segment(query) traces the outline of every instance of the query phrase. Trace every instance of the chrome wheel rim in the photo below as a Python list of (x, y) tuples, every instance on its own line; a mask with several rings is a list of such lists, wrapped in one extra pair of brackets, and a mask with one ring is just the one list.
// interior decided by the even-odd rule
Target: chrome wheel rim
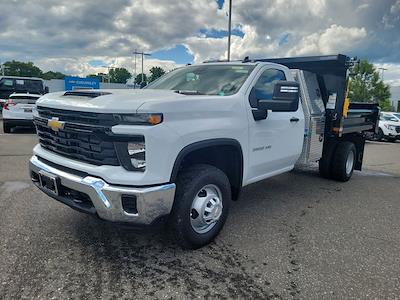
[(352, 151), (351, 150), (347, 158), (346, 165), (346, 172), (348, 176), (352, 171), (353, 169), (354, 159), (354, 152)]
[(222, 198), (222, 194), (219, 188), (215, 185), (209, 184), (200, 189), (193, 199), (190, 212), (190, 219), (191, 225), (194, 231), (201, 234), (209, 232), (216, 224), (220, 218), (222, 214), (223, 209)]

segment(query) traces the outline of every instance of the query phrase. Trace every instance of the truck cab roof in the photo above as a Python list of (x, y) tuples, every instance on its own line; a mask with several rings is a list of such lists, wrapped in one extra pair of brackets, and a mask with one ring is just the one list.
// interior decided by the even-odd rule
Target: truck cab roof
[(14, 79), (29, 80), (34, 80), (45, 81), (41, 78), (35, 77), (30, 77), (16, 76), (0, 75), (0, 80), (4, 78), (10, 79)]
[(243, 63), (244, 64), (256, 65), (261, 64), (271, 64), (283, 65), (291, 69), (298, 69), (308, 71), (319, 75), (323, 75), (346, 76), (346, 72), (353, 62), (351, 58), (345, 55), (341, 54), (335, 55), (314, 56), (302, 57), (271, 58), (263, 58), (251, 59), (247, 57), (242, 60), (230, 61), (218, 60), (210, 61), (206, 61), (203, 63), (212, 64), (232, 64), (234, 65)]

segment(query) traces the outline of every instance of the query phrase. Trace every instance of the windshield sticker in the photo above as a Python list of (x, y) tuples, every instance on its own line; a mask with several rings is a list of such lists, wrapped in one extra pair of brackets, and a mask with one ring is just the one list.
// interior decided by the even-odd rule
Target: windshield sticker
[(236, 72), (234, 73), (243, 73), (247, 74), (249, 71), (244, 69), (238, 69), (234, 71)]

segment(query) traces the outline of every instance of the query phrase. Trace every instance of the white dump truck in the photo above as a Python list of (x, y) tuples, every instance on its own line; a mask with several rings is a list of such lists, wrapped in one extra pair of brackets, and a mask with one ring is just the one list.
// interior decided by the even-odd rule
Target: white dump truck
[(296, 166), (319, 162), (320, 173), (324, 177), (342, 181), (349, 181), (354, 169), (361, 170), (366, 132), (376, 132), (379, 109), (375, 104), (349, 104), (346, 98), (346, 88), (348, 69), (353, 60), (344, 55), (252, 60), (247, 58), (242, 61), (226, 62), (210, 62), (183, 67), (166, 74), (145, 88), (138, 90), (80, 90), (47, 94), (38, 100), (35, 120), (39, 142), (30, 161), (30, 175), (36, 186), (51, 197), (75, 209), (112, 222), (148, 225), (165, 220), (180, 245), (186, 248), (197, 248), (207, 244), (219, 233), (227, 218), (231, 201), (238, 199), (242, 187), (291, 170)]

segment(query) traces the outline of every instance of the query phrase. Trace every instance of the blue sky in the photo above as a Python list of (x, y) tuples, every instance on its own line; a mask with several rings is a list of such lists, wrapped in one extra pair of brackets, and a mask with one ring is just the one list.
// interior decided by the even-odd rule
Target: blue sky
[(179, 64), (183, 64), (192, 63), (193, 61), (193, 57), (192, 55), (188, 53), (188, 50), (184, 45), (181, 44), (177, 45), (174, 48), (163, 50), (156, 51), (150, 54), (153, 56), (151, 57), (156, 58), (162, 60), (172, 60)]
[[(162, 60), (174, 60), (176, 63), (181, 64), (193, 63), (193, 55), (191, 55), (186, 47), (181, 44), (179, 44), (174, 47), (169, 49), (156, 51), (151, 53), (152, 57)], [(213, 29), (209, 30), (205, 29), (200, 29), (198, 34), (208, 38), (222, 38), (228, 36), (228, 30), (217, 30)], [(245, 36), (243, 32), (236, 28), (232, 30), (232, 35), (241, 37)]]

